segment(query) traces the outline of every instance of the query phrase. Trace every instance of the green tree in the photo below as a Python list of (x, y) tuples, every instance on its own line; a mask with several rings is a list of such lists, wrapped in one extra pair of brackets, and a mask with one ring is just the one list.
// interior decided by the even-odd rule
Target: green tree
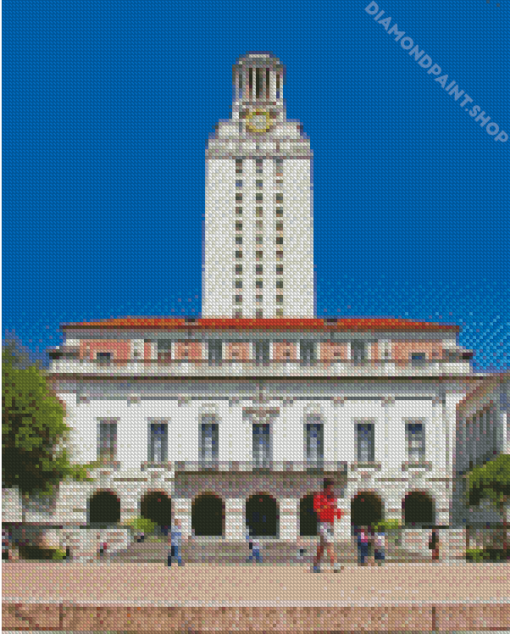
[(488, 462), (483, 466), (472, 469), (468, 477), (468, 485), (466, 491), (467, 502), (469, 506), (478, 506), (482, 498), (490, 499), (502, 515), (504, 535), (503, 549), (507, 552), (508, 544), (507, 540), (508, 538), (507, 532), (508, 522), (508, 506), (510, 502), (510, 455), (506, 454), (501, 454), (495, 459)]
[(48, 498), (55, 495), (61, 482), (68, 479), (88, 480), (87, 472), (84, 466), (71, 464), (64, 445), (70, 430), (64, 422), (65, 414), (64, 406), (58, 399), (48, 381), (45, 371), (36, 363), (30, 363), (28, 356), (15, 341), (10, 341), (3, 346), (2, 355), (3, 370), (2, 377), (3, 402), (2, 419), (2, 434), (3, 446), (2, 465), (3, 487), (7, 488), (18, 487), (22, 497), (23, 521), (25, 504), (29, 497)]

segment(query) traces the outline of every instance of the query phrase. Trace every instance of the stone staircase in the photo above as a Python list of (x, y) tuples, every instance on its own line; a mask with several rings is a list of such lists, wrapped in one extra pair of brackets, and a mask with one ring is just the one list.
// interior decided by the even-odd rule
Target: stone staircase
[[(250, 553), (246, 542), (234, 541), (215, 541), (196, 538), (182, 545), (181, 555), (184, 562), (189, 563), (209, 563), (240, 564), (245, 563)], [(275, 564), (306, 563), (310, 564), (317, 548), (316, 541), (305, 543), (306, 552), (303, 559), (299, 559), (296, 544), (275, 540), (262, 541), (261, 554), (264, 562)], [(135, 542), (129, 545), (127, 549), (110, 555), (110, 561), (115, 562), (161, 563), (167, 561), (169, 548), (165, 542), (144, 541), (140, 543)], [(431, 562), (430, 554), (417, 553), (391, 545), (386, 552), (386, 561), (396, 563), (414, 563)], [(339, 542), (334, 547), (340, 562), (353, 564), (358, 562), (357, 547), (350, 542)]]

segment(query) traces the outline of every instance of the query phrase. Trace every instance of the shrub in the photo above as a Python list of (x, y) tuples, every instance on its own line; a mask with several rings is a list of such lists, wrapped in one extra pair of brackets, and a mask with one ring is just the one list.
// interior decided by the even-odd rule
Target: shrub
[(157, 524), (149, 519), (141, 517), (138, 517), (133, 519), (126, 522), (126, 526), (130, 527), (133, 531), (138, 532), (142, 532), (149, 535), (153, 533), (157, 525)]

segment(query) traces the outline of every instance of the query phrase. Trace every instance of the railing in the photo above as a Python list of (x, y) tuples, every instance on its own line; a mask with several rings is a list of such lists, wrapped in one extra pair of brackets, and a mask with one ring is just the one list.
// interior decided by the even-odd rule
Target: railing
[(176, 472), (221, 471), (237, 472), (248, 471), (260, 471), (296, 472), (319, 471), (340, 472), (347, 473), (347, 462), (343, 461), (321, 461), (320, 463), (307, 461), (277, 461), (273, 460), (265, 461), (250, 460), (248, 461), (176, 461), (173, 463), (169, 463), (169, 470), (173, 467)]
[(194, 376), (198, 377), (221, 376), (243, 377), (256, 376), (300, 376), (316, 378), (338, 376), (431, 376), (447, 374), (463, 375), (471, 373), (471, 365), (466, 361), (453, 362), (446, 360), (429, 361), (417, 365), (411, 361), (389, 360), (370, 360), (365, 362), (343, 361), (318, 361), (306, 363), (294, 360), (287, 360), (264, 362), (233, 360), (226, 360), (211, 362), (207, 360), (175, 360), (169, 361), (116, 359), (108, 361), (85, 360), (77, 359), (54, 359), (50, 366), (50, 373), (58, 373), (107, 375), (172, 376)]

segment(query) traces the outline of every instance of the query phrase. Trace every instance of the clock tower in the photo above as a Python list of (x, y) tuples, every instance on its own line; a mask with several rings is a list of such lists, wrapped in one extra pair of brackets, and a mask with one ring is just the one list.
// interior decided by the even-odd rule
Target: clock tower
[(239, 59), (233, 68), (233, 93), (232, 115), (229, 120), (219, 122), (206, 150), (206, 198), (202, 317), (258, 318), (301, 317), (311, 318), (315, 316), (315, 291), (313, 267), (312, 156), (309, 142), (302, 133), (300, 122), (287, 120), (283, 95), (285, 68), (271, 53), (249, 53)]

